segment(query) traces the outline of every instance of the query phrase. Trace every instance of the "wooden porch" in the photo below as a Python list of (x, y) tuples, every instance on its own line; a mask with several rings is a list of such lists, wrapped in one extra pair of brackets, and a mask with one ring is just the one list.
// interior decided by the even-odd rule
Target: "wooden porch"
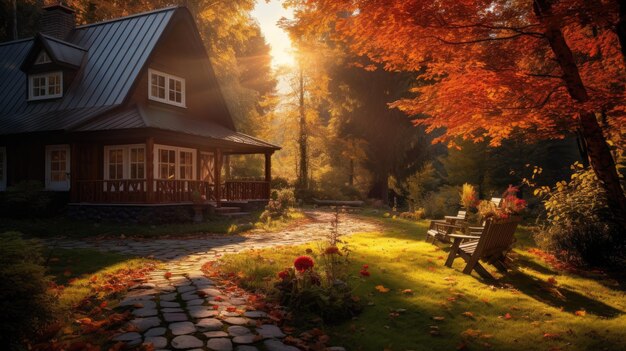
[(159, 204), (192, 203), (195, 191), (203, 198), (205, 203), (214, 203), (218, 205), (222, 202), (229, 201), (268, 200), (270, 195), (270, 181), (240, 181), (236, 180), (226, 181), (218, 187), (209, 182), (192, 180), (157, 180), (149, 181), (145, 179), (135, 180), (128, 180), (82, 180), (76, 181), (76, 187), (71, 190), (72, 203), (121, 204)]

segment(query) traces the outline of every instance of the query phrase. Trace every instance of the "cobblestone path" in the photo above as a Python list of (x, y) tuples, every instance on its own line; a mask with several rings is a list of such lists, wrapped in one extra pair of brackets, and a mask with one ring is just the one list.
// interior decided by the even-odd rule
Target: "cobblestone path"
[[(238, 236), (208, 236), (204, 238), (138, 240), (140, 239), (59, 240), (54, 243), (59, 248), (87, 248), (155, 258), (164, 262), (164, 268), (150, 273), (147, 281), (132, 288), (120, 305), (133, 306), (134, 318), (131, 322), (137, 330), (118, 335), (114, 339), (133, 345), (152, 342), (155, 350), (181, 350), (250, 351), (260, 350), (275, 351), (298, 351), (296, 347), (284, 344), (281, 340), (286, 336), (280, 328), (272, 324), (263, 311), (255, 311), (249, 305), (247, 296), (230, 292), (204, 276), (200, 269), (202, 264), (224, 254), (240, 252), (246, 250), (281, 245), (295, 245), (322, 239), (328, 235), (333, 213), (320, 211), (305, 211), (311, 221), (287, 230), (269, 233), (256, 233)], [(339, 229), (341, 235), (378, 230), (376, 225), (356, 218), (348, 214), (342, 214)], [(331, 347), (328, 351), (342, 351), (342, 347)], [(166, 272), (172, 273), (168, 280), (165, 276)]]

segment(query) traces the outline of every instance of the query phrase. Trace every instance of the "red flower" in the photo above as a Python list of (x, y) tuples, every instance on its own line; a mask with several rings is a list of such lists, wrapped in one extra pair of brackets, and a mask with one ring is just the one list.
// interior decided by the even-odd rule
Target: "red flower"
[(324, 253), (327, 255), (331, 255), (336, 254), (341, 255), (341, 254), (338, 247), (336, 246), (328, 246), (330, 247), (326, 248)]
[(278, 277), (283, 280), (286, 280), (289, 276), (289, 272), (286, 270), (284, 270), (278, 273)]
[(312, 258), (308, 256), (301, 256), (297, 258), (296, 258), (294, 262), (294, 266), (297, 271), (300, 272), (304, 272), (304, 271), (312, 269), (314, 265), (314, 262)]
[(370, 272), (365, 269), (363, 269), (360, 271), (360, 275), (364, 277), (368, 277), (370, 276)]
[(368, 264), (364, 264), (362, 267), (363, 270), (367, 270), (369, 267), (369, 265)]

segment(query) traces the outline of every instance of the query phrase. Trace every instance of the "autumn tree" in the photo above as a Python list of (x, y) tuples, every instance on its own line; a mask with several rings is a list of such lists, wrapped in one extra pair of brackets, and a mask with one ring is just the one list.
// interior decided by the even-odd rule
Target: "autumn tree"
[(337, 40), (347, 43), (353, 51), (383, 65), (386, 70), (419, 72), (419, 78), (430, 80), (433, 84), (418, 86), (412, 89), (415, 96), (398, 100), (392, 105), (411, 115), (428, 114), (415, 119), (414, 123), (428, 126), (429, 132), (443, 127), (446, 132), (435, 141), (454, 143), (456, 136), (480, 142), (486, 140), (494, 147), (520, 130), (528, 140), (540, 138), (561, 138), (569, 133), (578, 131), (585, 145), (590, 164), (606, 191), (612, 211), (621, 223), (626, 224), (626, 201), (610, 150), (596, 115), (604, 112), (613, 126), (620, 127), (624, 125), (623, 89), (626, 77), (618, 37), (614, 27), (620, 20), (617, 1), (496, 0), (452, 1), (321, 0), (317, 1), (303, 1), (304, 11), (297, 12), (298, 26), (302, 28), (332, 25)]

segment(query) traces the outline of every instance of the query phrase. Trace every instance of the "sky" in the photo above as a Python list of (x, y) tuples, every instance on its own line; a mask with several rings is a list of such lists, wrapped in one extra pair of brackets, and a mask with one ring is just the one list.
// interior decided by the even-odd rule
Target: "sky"
[(268, 2), (264, 0), (257, 0), (256, 8), (252, 11), (252, 16), (257, 19), (268, 44), (271, 46), (272, 66), (275, 68), (282, 65), (294, 65), (293, 57), (290, 52), (291, 50), (291, 42), (287, 33), (278, 27), (277, 23), (282, 17), (293, 18), (293, 11), (283, 8), (281, 0), (272, 0)]

